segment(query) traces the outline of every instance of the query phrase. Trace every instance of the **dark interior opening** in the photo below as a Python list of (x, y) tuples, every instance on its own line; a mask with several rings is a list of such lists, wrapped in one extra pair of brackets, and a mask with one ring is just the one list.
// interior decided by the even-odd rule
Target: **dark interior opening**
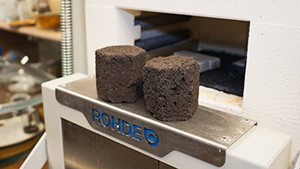
[[(204, 66), (210, 64), (209, 68), (205, 68), (205, 70), (201, 70), (200, 79), (200, 85), (218, 90), (223, 92), (240, 96), (243, 96), (245, 75), (247, 55), (247, 50), (249, 31), (249, 21), (244, 21), (230, 20), (204, 17), (157, 13), (151, 12), (141, 12), (141, 15), (135, 18), (135, 26), (139, 26), (141, 31), (141, 37), (135, 40), (135, 45), (142, 47), (150, 53), (151, 57), (164, 56), (175, 54), (179, 51), (180, 55), (182, 50), (191, 52), (195, 59)], [(211, 59), (215, 61), (215, 66), (211, 66)]]

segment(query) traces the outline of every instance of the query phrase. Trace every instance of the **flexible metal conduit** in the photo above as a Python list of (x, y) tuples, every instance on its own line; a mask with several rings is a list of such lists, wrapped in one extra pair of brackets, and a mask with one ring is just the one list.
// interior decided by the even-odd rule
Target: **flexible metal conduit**
[(72, 3), (71, 1), (73, 0), (62, 0), (60, 1), (61, 9), (61, 22), (62, 40), (61, 45), (62, 65), (62, 76), (65, 76), (73, 74), (73, 54), (72, 31)]

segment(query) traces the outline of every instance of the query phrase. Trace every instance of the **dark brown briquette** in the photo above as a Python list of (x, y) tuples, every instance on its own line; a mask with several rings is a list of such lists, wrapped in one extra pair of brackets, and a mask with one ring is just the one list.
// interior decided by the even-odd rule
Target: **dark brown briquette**
[(199, 66), (196, 61), (192, 58), (179, 56), (170, 56), (168, 57), (159, 57), (151, 60), (147, 62), (143, 69), (143, 73), (144, 85), (143, 84), (144, 97), (146, 105), (146, 109), (151, 112), (154, 117), (160, 120), (165, 121), (178, 121), (187, 120), (193, 116), (196, 111), (198, 106), (199, 82)]
[(98, 97), (106, 101), (117, 103), (126, 102), (130, 103), (134, 102), (138, 99), (143, 95), (142, 87), (143, 83), (142, 76), (142, 69), (145, 64), (146, 60), (146, 52), (144, 49), (134, 46), (125, 45), (121, 46), (111, 46), (96, 50), (96, 79), (97, 91)]

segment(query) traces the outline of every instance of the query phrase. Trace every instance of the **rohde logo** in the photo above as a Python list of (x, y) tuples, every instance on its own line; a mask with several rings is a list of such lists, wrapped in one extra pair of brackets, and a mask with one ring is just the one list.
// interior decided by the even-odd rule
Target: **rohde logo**
[(144, 132), (145, 138), (145, 139), (150, 146), (153, 147), (157, 147), (159, 143), (159, 138), (156, 132), (150, 129), (145, 128)]
[(130, 137), (135, 140), (138, 141), (144, 141), (149, 145), (152, 147), (158, 147), (158, 146), (160, 142), (158, 134), (153, 130), (131, 123), (119, 118), (117, 118), (108, 114), (104, 112), (100, 112), (100, 111), (96, 109), (92, 109), (92, 118), (93, 122), (97, 123), (97, 124), (106, 128), (110, 128), (110, 129), (128, 137)]

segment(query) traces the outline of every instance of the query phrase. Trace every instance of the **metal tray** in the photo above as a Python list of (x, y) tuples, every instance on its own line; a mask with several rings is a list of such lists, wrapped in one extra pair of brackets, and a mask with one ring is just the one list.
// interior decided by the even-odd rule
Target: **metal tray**
[(59, 103), (77, 110), (83, 113), (91, 126), (96, 129), (157, 156), (162, 157), (173, 151), (179, 151), (186, 154), (207, 162), (216, 166), (220, 166), (224, 165), (226, 157), (226, 149), (231, 145), (257, 123), (255, 121), (218, 111), (199, 106), (194, 116), (187, 121), (171, 122), (163, 122), (153, 118), (149, 112), (145, 110), (144, 100), (142, 98), (133, 104), (124, 103), (118, 104), (107, 103), (97, 97), (96, 82), (94, 77), (88, 77), (74, 82), (68, 83), (56, 88), (56, 98)]

